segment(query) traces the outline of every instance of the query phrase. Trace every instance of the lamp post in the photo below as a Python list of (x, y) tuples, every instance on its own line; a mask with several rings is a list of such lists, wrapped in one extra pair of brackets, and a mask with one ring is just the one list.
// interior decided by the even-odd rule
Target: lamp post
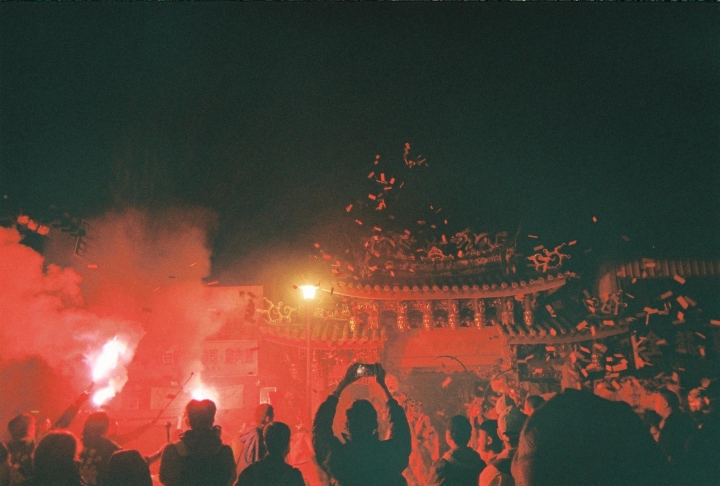
[(311, 358), (311, 302), (315, 297), (317, 287), (313, 285), (304, 285), (299, 287), (302, 291), (303, 298), (306, 302), (306, 349), (307, 353), (306, 366), (306, 399), (307, 415), (309, 419), (309, 426), (312, 427), (312, 405), (311, 401), (312, 391), (311, 377), (312, 379)]

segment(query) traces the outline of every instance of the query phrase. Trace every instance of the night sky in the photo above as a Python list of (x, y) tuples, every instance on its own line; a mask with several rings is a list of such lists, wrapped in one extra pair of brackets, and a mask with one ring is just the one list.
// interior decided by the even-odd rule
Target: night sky
[(554, 243), (573, 238), (604, 239), (612, 250), (626, 234), (637, 257), (714, 255), (720, 243), (720, 6), (713, 4), (439, 4), (114, 3), (0, 4), (0, 190), (3, 213), (24, 211), (41, 219), (50, 204), (79, 217), (96, 217), (109, 210), (131, 207), (156, 211), (170, 207), (206, 207), (218, 214), (213, 234), (213, 274), (228, 283), (251, 283), (260, 278), (262, 263), (309, 253), (316, 234), (331, 232), (346, 218), (345, 205), (367, 196), (361, 187), (376, 155), (401, 168), (405, 142), (430, 163), (412, 174), (418, 209), (428, 201), (443, 209), (456, 229), (504, 230), (538, 234)]

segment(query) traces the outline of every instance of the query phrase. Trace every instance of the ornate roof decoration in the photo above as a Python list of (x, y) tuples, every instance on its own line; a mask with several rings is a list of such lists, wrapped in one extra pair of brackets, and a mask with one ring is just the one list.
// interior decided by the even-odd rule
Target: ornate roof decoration
[(630, 319), (609, 318), (603, 319), (592, 317), (574, 320), (560, 316), (548, 316), (537, 319), (529, 327), (524, 323), (517, 322), (512, 326), (502, 326), (501, 331), (506, 337), (508, 344), (570, 343), (603, 338), (628, 332)]
[(544, 247), (541, 252), (527, 257), (528, 260), (532, 262), (536, 271), (545, 273), (551, 270), (555, 270), (562, 266), (563, 259), (571, 259), (570, 255), (559, 252), (567, 244), (563, 243), (557, 246), (551, 251)]
[[(380, 348), (386, 338), (385, 329), (375, 329), (367, 327), (361, 328), (351, 319), (312, 318), (311, 345), (313, 349), (339, 349)], [(306, 324), (282, 322), (277, 324), (267, 323), (261, 326), (260, 330), (265, 339), (284, 345), (306, 347)]]
[(483, 298), (506, 297), (543, 291), (561, 287), (572, 274), (566, 273), (549, 274), (535, 278), (522, 279), (518, 276), (505, 277), (489, 273), (465, 276), (431, 277), (423, 279), (393, 279), (353, 281), (338, 280), (339, 287), (334, 287), (333, 292), (339, 295), (364, 299), (387, 300), (423, 300)]
[[(340, 278), (367, 279), (378, 276), (414, 276), (423, 274), (446, 275), (453, 273), (470, 273), (485, 270), (489, 267), (500, 267), (508, 273), (515, 273), (515, 241), (509, 241), (507, 231), (492, 235), (485, 233), (476, 234), (467, 229), (457, 233), (449, 239), (443, 234), (439, 240), (434, 238), (421, 245), (408, 229), (401, 233), (390, 231), (379, 233), (380, 229), (375, 227), (376, 234), (360, 238), (360, 248), (352, 249), (352, 258), (355, 263), (343, 265), (339, 259), (332, 264), (334, 274)], [(332, 261), (332, 257), (321, 250), (324, 259)]]

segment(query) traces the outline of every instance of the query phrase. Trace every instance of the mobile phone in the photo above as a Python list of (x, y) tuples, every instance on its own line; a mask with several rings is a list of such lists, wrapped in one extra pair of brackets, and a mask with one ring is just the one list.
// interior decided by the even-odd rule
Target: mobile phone
[(375, 366), (373, 365), (360, 364), (357, 368), (356, 375), (356, 377), (365, 377), (374, 376), (375, 372)]

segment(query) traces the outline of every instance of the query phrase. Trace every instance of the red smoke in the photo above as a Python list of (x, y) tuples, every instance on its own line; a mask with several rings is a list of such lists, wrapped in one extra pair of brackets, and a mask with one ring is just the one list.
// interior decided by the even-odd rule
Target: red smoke
[[(0, 228), (0, 380), (0, 428), (4, 427), (10, 417), (31, 407), (49, 415), (57, 412), (75, 398), (75, 394), (89, 384), (92, 376), (86, 356), (98, 352), (109, 339), (119, 336), (134, 348), (139, 343), (130, 377), (153, 378), (155, 355), (169, 350), (174, 353), (175, 372), (202, 371), (198, 365), (202, 340), (218, 331), (231, 317), (235, 304), (219, 298), (202, 280), (209, 272), (211, 262), (206, 235), (213, 225), (214, 217), (203, 209), (175, 209), (152, 214), (133, 210), (110, 214), (88, 222), (87, 249), (81, 257), (74, 255), (76, 239), (53, 229), (46, 246), (45, 257), (20, 243), (20, 236), (15, 229)], [(53, 396), (47, 383), (69, 380), (75, 388), (62, 397)]]

